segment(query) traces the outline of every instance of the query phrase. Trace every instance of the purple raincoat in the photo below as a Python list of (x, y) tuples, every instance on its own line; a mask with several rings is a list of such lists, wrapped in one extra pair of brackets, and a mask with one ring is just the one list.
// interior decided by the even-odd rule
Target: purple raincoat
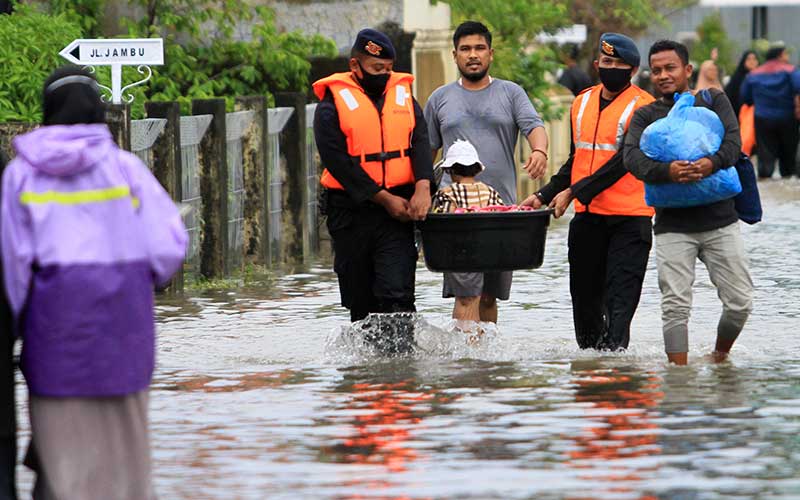
[(0, 211), (0, 227), (6, 291), (23, 340), (22, 368), (31, 392), (39, 396), (76, 397), (114, 396), (134, 393), (148, 387), (154, 367), (154, 345), (153, 286), (167, 282), (183, 263), (188, 238), (175, 204), (138, 157), (117, 148), (105, 124), (45, 126), (12, 141), (18, 156), (7, 166), (2, 181), (3, 196)]

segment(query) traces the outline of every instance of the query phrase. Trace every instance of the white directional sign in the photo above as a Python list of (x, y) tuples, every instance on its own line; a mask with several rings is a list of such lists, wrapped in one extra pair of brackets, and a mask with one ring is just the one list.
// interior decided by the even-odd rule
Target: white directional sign
[[(59, 53), (62, 57), (75, 64), (89, 66), (106, 65), (111, 67), (112, 87), (100, 86), (104, 89), (111, 92), (112, 102), (116, 104), (122, 103), (124, 91), (134, 86), (143, 84), (149, 80), (152, 75), (151, 65), (164, 65), (163, 38), (147, 38), (145, 39), (76, 39)], [(122, 88), (122, 66), (137, 66), (140, 73), (145, 74), (143, 68), (147, 70), (148, 76), (143, 80)], [(132, 102), (133, 97), (129, 95), (125, 100)]]
[(110, 65), (114, 64), (129, 65), (164, 65), (163, 39), (158, 38), (150, 39), (79, 39), (72, 42), (60, 52), (61, 56), (73, 63), (81, 65)]

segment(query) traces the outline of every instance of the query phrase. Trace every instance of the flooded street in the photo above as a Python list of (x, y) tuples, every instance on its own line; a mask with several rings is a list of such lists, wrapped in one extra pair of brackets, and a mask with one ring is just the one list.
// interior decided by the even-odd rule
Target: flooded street
[[(743, 229), (756, 288), (755, 309), (728, 364), (712, 365), (704, 358), (712, 350), (721, 305), (703, 267), (699, 265), (690, 332), (690, 366), (676, 367), (665, 364), (653, 251), (628, 353), (611, 355), (577, 350), (573, 336), (566, 255), (567, 223), (558, 221), (551, 225), (543, 268), (515, 273), (511, 301), (501, 303), (499, 332), (473, 347), (444, 333), (453, 301), (441, 299), (441, 276), (418, 267), (417, 307), (428, 324), (419, 341), (425, 351), (409, 358), (381, 359), (350, 348), (337, 331), (349, 322), (347, 312), (339, 306), (336, 278), (324, 263), (303, 274), (278, 278), (271, 289), (212, 293), (159, 303), (159, 365), (151, 393), (151, 422), (157, 492), (161, 499), (735, 499), (800, 499), (800, 271), (800, 181), (762, 184), (766, 221)], [(21, 469), (23, 491), (29, 491), (31, 475)]]

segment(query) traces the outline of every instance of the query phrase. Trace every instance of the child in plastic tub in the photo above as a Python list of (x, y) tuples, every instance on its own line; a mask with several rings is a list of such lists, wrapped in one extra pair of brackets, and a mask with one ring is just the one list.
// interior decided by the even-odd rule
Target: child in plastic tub
[[(433, 199), (432, 211), (436, 213), (451, 213), (472, 209), (503, 205), (503, 201), (496, 190), (474, 178), (485, 169), (473, 145), (469, 141), (456, 140), (447, 151), (440, 168), (450, 175), (452, 183), (438, 191)], [(480, 322), (480, 297), (485, 292), (490, 292), (495, 281), (494, 276), (499, 273), (486, 273), (476, 272), (464, 273), (444, 272), (443, 298), (455, 297), (453, 316), (457, 323), (455, 328), (467, 331), (471, 339), (482, 332), (479, 327), (475, 332), (474, 323)]]

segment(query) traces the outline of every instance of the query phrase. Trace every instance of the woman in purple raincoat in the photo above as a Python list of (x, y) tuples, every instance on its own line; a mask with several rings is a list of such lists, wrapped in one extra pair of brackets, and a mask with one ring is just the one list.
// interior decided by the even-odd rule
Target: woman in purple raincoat
[(44, 126), (12, 141), (17, 155), (3, 173), (0, 230), (5, 285), (17, 332), (22, 340), (21, 366), (29, 389), (32, 440), (27, 462), (37, 473), (35, 499), (140, 500), (153, 498), (147, 423), (148, 391), (155, 362), (153, 287), (167, 282), (184, 260), (187, 238), (177, 207), (138, 157), (117, 148), (104, 121), (104, 109), (95, 80), (86, 70), (70, 67), (57, 70), (44, 83)]

